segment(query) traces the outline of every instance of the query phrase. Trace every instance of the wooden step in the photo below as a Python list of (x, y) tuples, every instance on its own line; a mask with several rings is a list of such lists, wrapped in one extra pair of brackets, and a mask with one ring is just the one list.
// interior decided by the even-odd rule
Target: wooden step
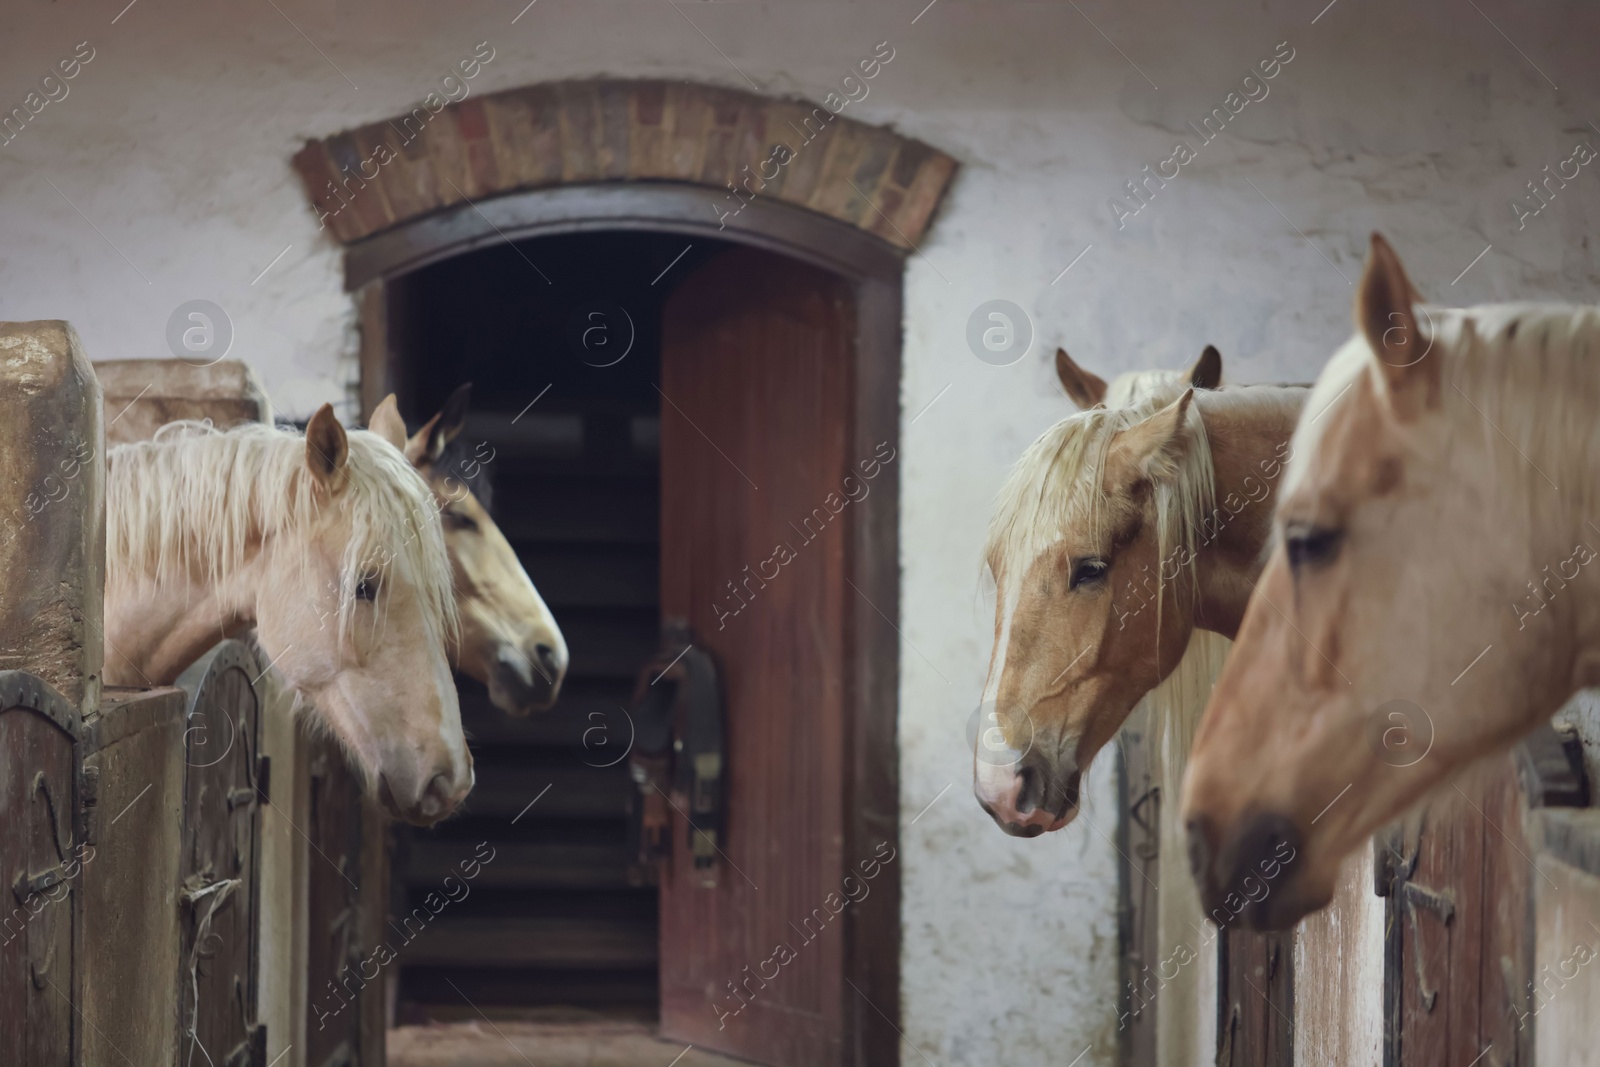
[(495, 497), (497, 523), (519, 553), (543, 543), (590, 544), (656, 544), (659, 539), (659, 495), (652, 479), (603, 480), (558, 478), (522, 479), (509, 476), (495, 480), (502, 495)]
[(521, 554), (521, 560), (541, 595), (559, 619), (563, 608), (637, 608), (655, 610), (658, 604), (659, 588), (659, 555), (655, 546), (611, 545), (563, 546), (545, 548), (533, 547)]
[(579, 764), (558, 766), (533, 766), (478, 760), (475, 765), (476, 783), (461, 807), (464, 816), (518, 818), (519, 823), (553, 819), (627, 819), (637, 788), (629, 774), (625, 761), (607, 769)]
[(451, 966), (585, 969), (590, 970), (654, 967), (658, 957), (658, 935), (656, 923), (562, 917), (545, 917), (506, 919), (455, 918), (446, 910), (426, 926), (414, 940), (398, 948), (398, 957), (406, 966)]
[(602, 763), (613, 757), (600, 755), (611, 744), (626, 744), (631, 732), (627, 710), (632, 696), (633, 678), (567, 680), (555, 707), (523, 717), (512, 717), (490, 703), (486, 689), (471, 680), (458, 679), (463, 724), (476, 757), (495, 746), (544, 746), (586, 750), (589, 763)]
[[(491, 888), (570, 889), (624, 889), (638, 884), (625, 848), (619, 843), (582, 844), (493, 841), (493, 859), (481, 864), (472, 885)], [(459, 863), (473, 856), (473, 847), (463, 841), (418, 839), (412, 840), (405, 881), (414, 888), (439, 887), (446, 876), (461, 878)]]

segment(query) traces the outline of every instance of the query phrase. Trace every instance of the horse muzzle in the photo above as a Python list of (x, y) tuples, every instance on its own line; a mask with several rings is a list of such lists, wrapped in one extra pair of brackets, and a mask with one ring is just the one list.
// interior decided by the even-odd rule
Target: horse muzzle
[(523, 649), (508, 643), (501, 643), (489, 668), (487, 682), (491, 700), (498, 708), (514, 716), (523, 716), (550, 708), (555, 702), (567, 669), (566, 649), (542, 643)]

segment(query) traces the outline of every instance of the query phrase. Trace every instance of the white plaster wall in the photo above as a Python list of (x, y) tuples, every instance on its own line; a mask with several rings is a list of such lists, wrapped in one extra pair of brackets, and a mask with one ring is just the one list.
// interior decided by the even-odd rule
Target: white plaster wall
[[(964, 726), (980, 692), (991, 629), (977, 566), (991, 495), (1011, 460), (1066, 407), (1046, 358), (1057, 342), (1101, 373), (1187, 361), (1208, 341), (1222, 348), (1232, 380), (1308, 380), (1348, 330), (1351, 287), (1372, 228), (1390, 235), (1427, 296), (1466, 303), (1518, 296), (1593, 299), (1598, 265), (1589, 246), (1600, 193), (1595, 163), (1520, 232), (1507, 200), (1580, 139), (1600, 139), (1593, 46), (1600, 20), (1575, 4), (1435, 3), (1311, 2), (1063, 3), (709, 3), (539, 1), (511, 25), (526, 0), (469, 3), (145, 0), (74, 5), (10, 0), (0, 20), (0, 101), (8, 111), (54, 63), (87, 38), (97, 56), (14, 142), (0, 147), (0, 319), (70, 318), (95, 359), (164, 356), (166, 318), (183, 300), (209, 298), (227, 310), (237, 331), (232, 354), (255, 363), (280, 410), (302, 416), (323, 400), (347, 401), (354, 372), (353, 318), (335, 249), (308, 213), (287, 161), (303, 140), (402, 111), (481, 40), (497, 49), (475, 90), (586, 75), (663, 75), (819, 98), (883, 39), (897, 52), (851, 116), (894, 125), (955, 155), (965, 166), (906, 276), (904, 409), (903, 482), (902, 790), (904, 815), (904, 1029), (919, 1053), (938, 1065), (1112, 1063), (1115, 1027), (1114, 821), (1109, 765), (1096, 769), (1085, 820), (1045, 840), (1013, 841), (991, 826), (970, 797)], [(1105, 201), (1187, 132), (1283, 40), (1296, 56), (1216, 141), (1119, 232)], [(1031, 356), (1006, 369), (978, 362), (963, 341), (968, 313), (996, 296), (1027, 308), (1038, 332)], [(1490, 243), (1495, 247), (1453, 286), (1450, 282)]]

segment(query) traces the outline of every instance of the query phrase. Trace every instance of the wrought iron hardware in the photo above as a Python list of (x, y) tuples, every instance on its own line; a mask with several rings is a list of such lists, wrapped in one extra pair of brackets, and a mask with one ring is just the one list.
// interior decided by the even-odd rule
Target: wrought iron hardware
[(1398, 887), (1398, 897), (1412, 931), (1413, 953), (1418, 989), (1425, 1010), (1431, 1014), (1437, 1001), (1438, 990), (1430, 988), (1424, 972), (1422, 936), (1418, 924), (1418, 910), (1430, 911), (1448, 928), (1456, 914), (1452, 894), (1448, 891), (1435, 891), (1406, 880)]
[(716, 666), (708, 653), (695, 645), (688, 624), (681, 619), (663, 622), (661, 650), (642, 668), (634, 691), (632, 717), (635, 737), (630, 769), (642, 796), (635, 809), (635, 832), (641, 864), (661, 863), (671, 856), (671, 806), (687, 821), (687, 845), (702, 886), (712, 886), (717, 883), (717, 862), (724, 848), (726, 775), (722, 697)]

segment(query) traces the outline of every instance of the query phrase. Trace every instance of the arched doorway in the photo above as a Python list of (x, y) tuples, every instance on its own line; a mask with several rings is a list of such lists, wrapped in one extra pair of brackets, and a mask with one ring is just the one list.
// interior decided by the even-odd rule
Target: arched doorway
[[(677, 290), (660, 303), (660, 610), (689, 623), (726, 675), (729, 820), (717, 884), (701, 885), (687, 851), (687, 823), (673, 815), (674, 867), (660, 896), (662, 1032), (768, 1063), (898, 1063), (899, 906), (897, 753), (898, 479), (898, 450), (901, 269), (953, 172), (953, 162), (927, 147), (815, 108), (710, 89), (635, 83), (561, 85), (455, 104), (378, 163), (381, 125), (309, 145), (295, 160), (326, 224), (348, 243), (345, 274), (362, 310), (362, 408), (395, 390), (413, 418), (441, 398), (416, 395), (420, 355), (406, 325), (428, 267), (508, 245), (528, 266), (527, 286), (555, 287), (529, 249), (544, 241), (595, 235), (681, 235), (685, 249)], [(741, 178), (737, 192), (708, 182), (772, 171), (776, 135), (796, 141), (771, 180)], [(862, 484), (861, 463), (873, 465), (870, 492), (851, 491)], [(784, 541), (799, 566), (788, 567), (771, 541)], [(765, 591), (774, 568), (792, 587)], [(572, 641), (575, 672), (586, 651)]]

